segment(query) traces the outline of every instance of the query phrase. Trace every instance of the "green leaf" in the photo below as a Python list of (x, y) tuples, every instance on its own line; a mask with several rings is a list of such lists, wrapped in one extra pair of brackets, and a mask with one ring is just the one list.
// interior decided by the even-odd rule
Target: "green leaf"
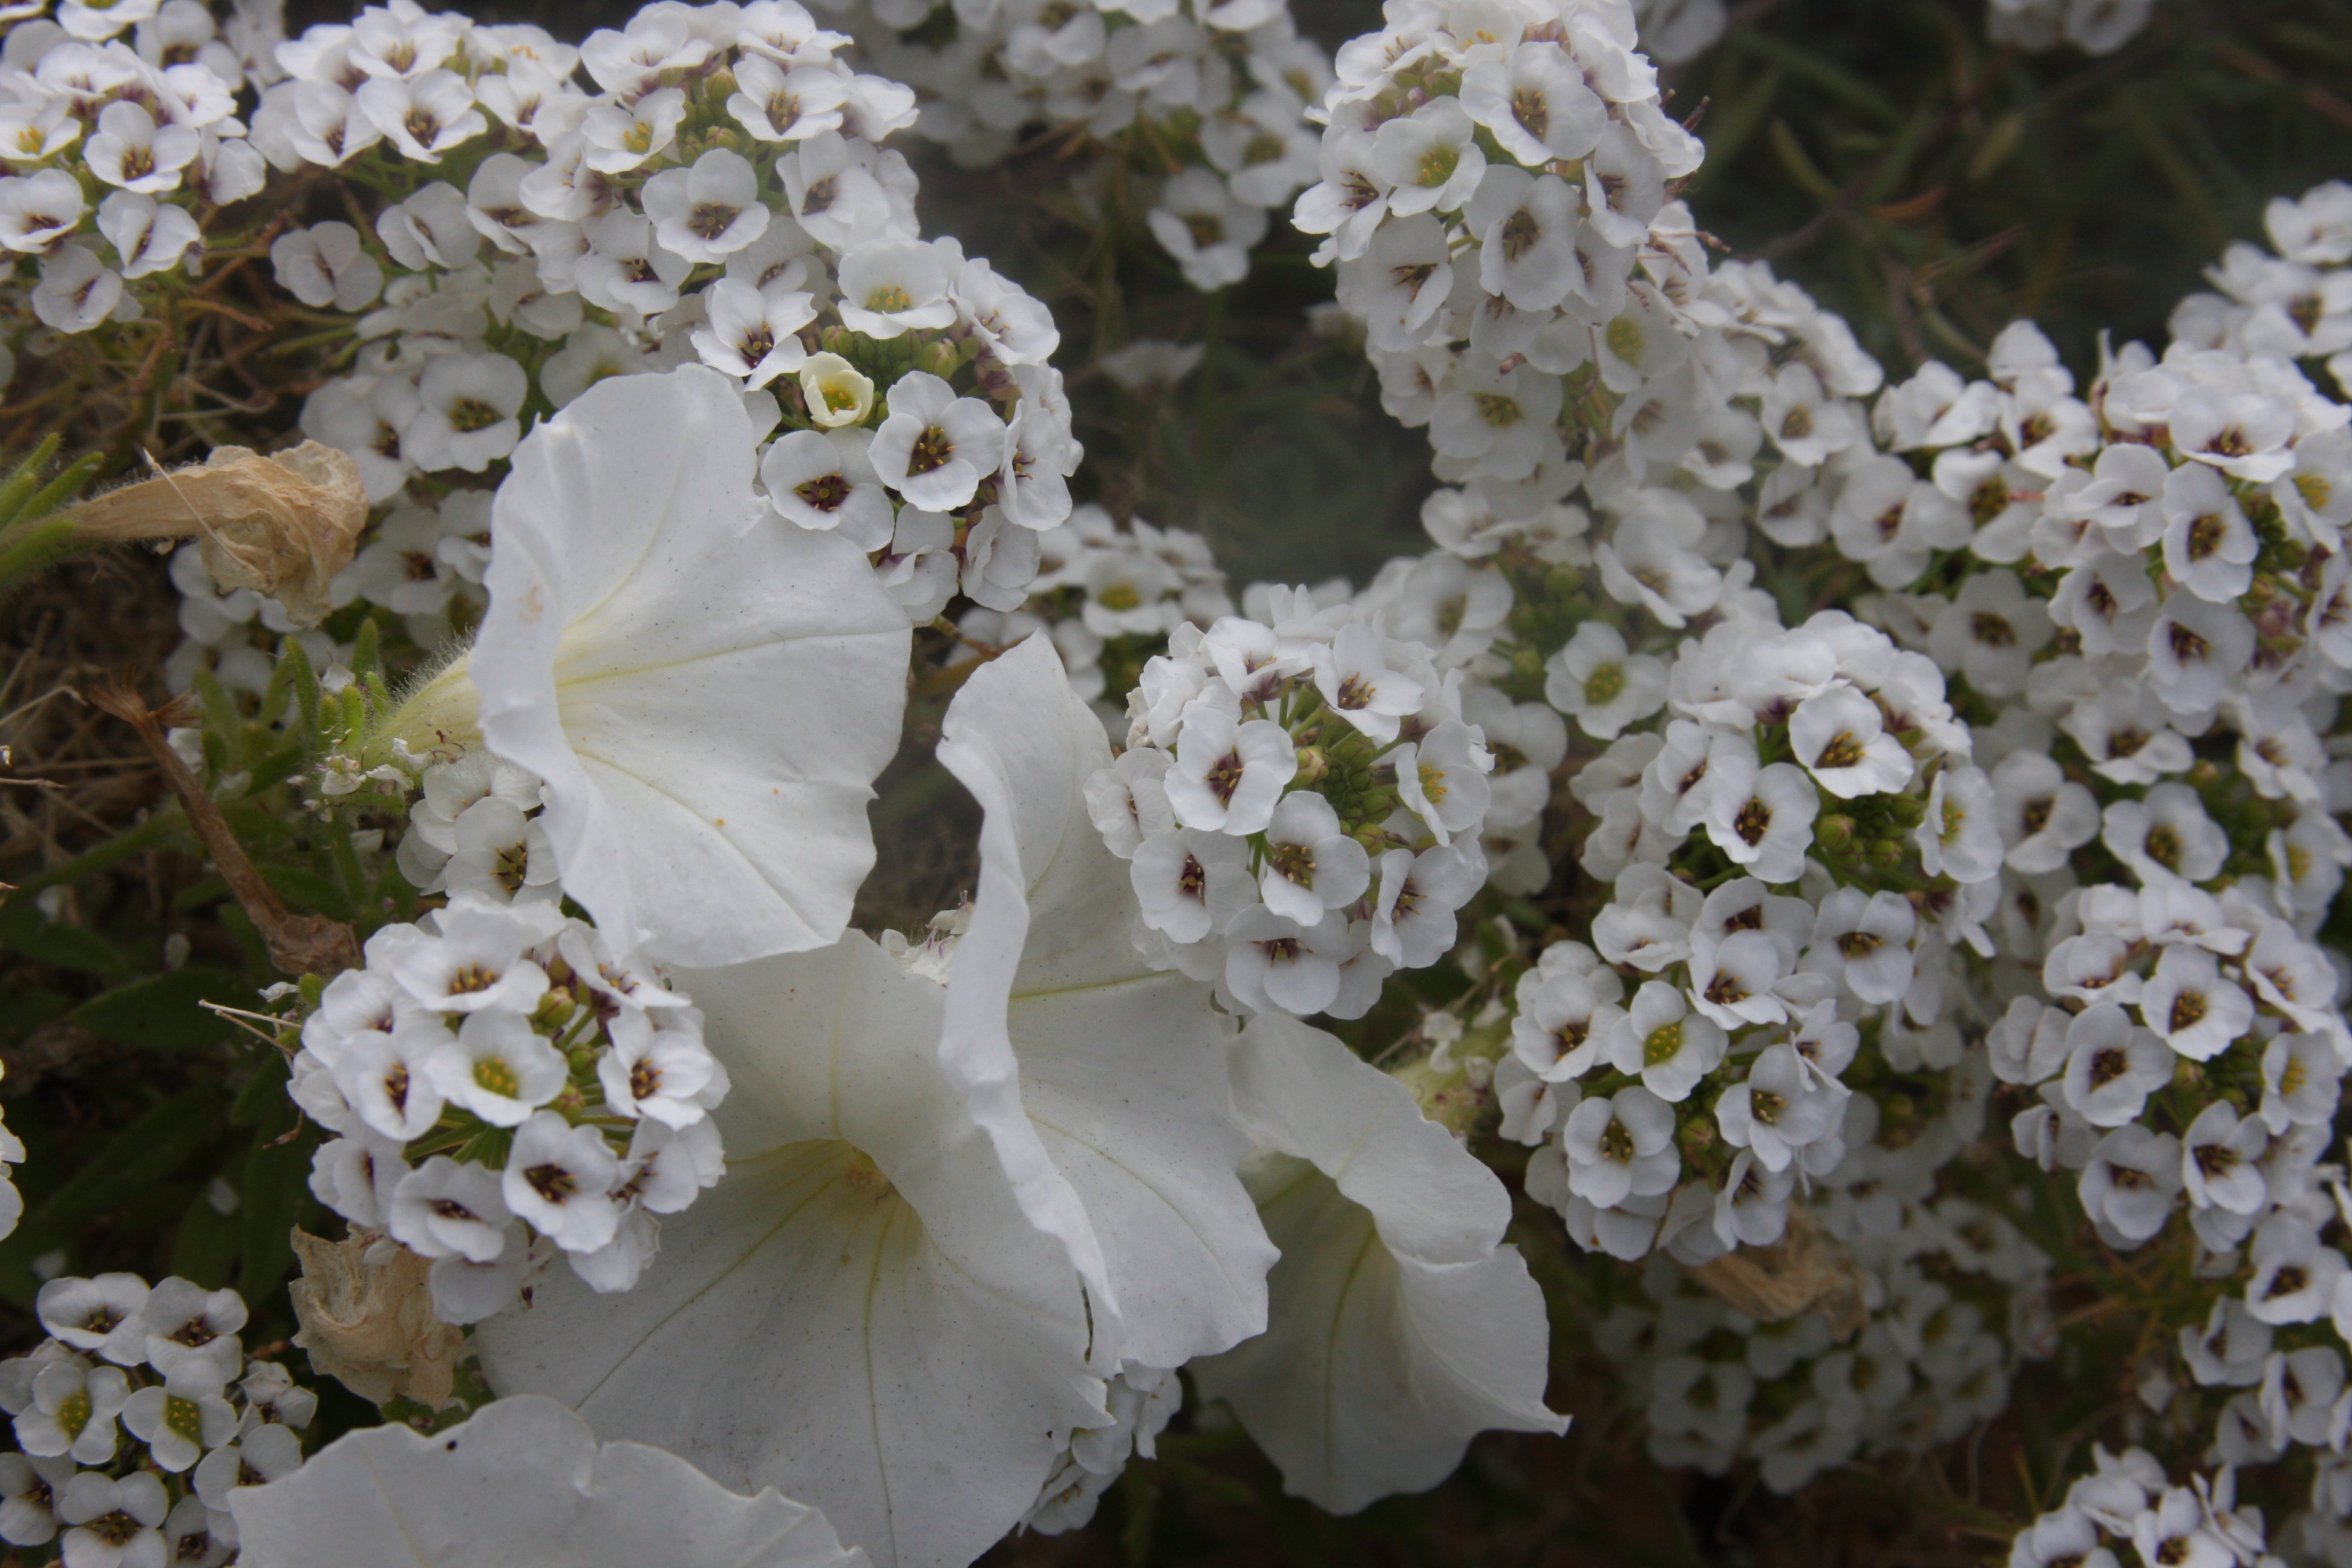
[(243, 978), (219, 970), (193, 966), (114, 988), (85, 1003), (73, 1013), (71, 1020), (107, 1039), (132, 1047), (168, 1051), (190, 1049), (217, 1041), (234, 1033), (235, 1026), (201, 1007), (205, 1000), (248, 1009), (257, 1009), (261, 998)]
[(50, 921), (31, 900), (13, 899), (0, 910), (0, 942), (20, 958), (111, 979), (128, 978), (137, 968), (125, 954), (96, 932), (69, 922)]
[(379, 671), (381, 668), (381, 629), (376, 620), (372, 616), (362, 623), (355, 638), (349, 666), (354, 677), (363, 680), (367, 675)]
[(316, 675), (299, 640), (289, 636), (280, 640), (279, 668), (287, 674), (299, 717), (300, 739), (306, 751), (317, 747), (320, 693)]
[(265, 1133), (257, 1136), (246, 1165), (241, 1204), (242, 1260), (236, 1288), (247, 1301), (258, 1301), (273, 1290), (292, 1268), (293, 1258), (289, 1237), (309, 1197), (308, 1181), (312, 1148), (309, 1140), (294, 1140), (280, 1143), (269, 1141)]
[(1824, 202), (1836, 202), (1843, 195), (1841, 187), (1815, 164), (1794, 132), (1784, 121), (1776, 119), (1769, 128), (1769, 138), (1782, 167), (1795, 184), (1809, 194)]
[(1888, 127), (1900, 125), (1906, 116), (1895, 100), (1857, 73), (1801, 46), (1758, 28), (1741, 28), (1733, 34), (1731, 42), (1759, 56), (1820, 89), (1823, 94)]
[(125, 858), (146, 850), (184, 826), (184, 819), (174, 803), (119, 834), (116, 837), (55, 868), (26, 878), (0, 909), (0, 940), (8, 940), (4, 933), (8, 919), (20, 910), (30, 910), (36, 909), (31, 895), (50, 886), (69, 884), (105, 869)]
[(15, 468), (5, 482), (0, 482), (0, 529), (13, 525), (26, 510), (26, 503), (41, 485), (40, 473), (54, 458), (62, 438), (54, 433), (44, 438), (33, 453)]
[(330, 877), (304, 868), (278, 864), (264, 866), (261, 872), (269, 885), (298, 909), (317, 912), (336, 920), (351, 921), (355, 913), (349, 894)]
[(183, 1163), (219, 1133), (223, 1098), (213, 1086), (199, 1084), (173, 1095), (129, 1123), (83, 1163), (79, 1171), (26, 1218), (26, 1227), (61, 1227), (95, 1215), (174, 1174)]
[(236, 1213), (223, 1215), (206, 1194), (201, 1193), (188, 1206), (175, 1232), (170, 1265), (172, 1273), (188, 1279), (208, 1289), (217, 1289), (231, 1280), (242, 1241), (242, 1224)]
[(246, 727), (236, 704), (211, 672), (199, 667), (194, 675), (194, 689), (197, 694), (205, 714), (205, 727), (229, 744), (236, 767), (240, 770), (248, 764), (243, 740)]
[(1691, 190), (1704, 188), (1709, 182), (1711, 173), (1729, 166), (1763, 124), (1774, 106), (1786, 78), (1781, 67), (1772, 66), (1711, 113), (1703, 126), (1708, 162), (1691, 181)]
[(292, 1117), (277, 1113), (292, 1110), (292, 1103), (284, 1091), (291, 1075), (286, 1058), (270, 1051), (238, 1092), (228, 1112), (230, 1124), (241, 1127), (259, 1126), (272, 1133), (291, 1123)]

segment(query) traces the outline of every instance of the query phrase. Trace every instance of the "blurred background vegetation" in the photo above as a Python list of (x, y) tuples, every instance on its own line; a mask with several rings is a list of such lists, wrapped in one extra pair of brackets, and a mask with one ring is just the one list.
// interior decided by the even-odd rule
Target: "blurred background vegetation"
[[(1686, 195), (1727, 256), (1763, 258), (1842, 313), (1895, 378), (1931, 356), (1965, 367), (2013, 316), (2038, 318), (2080, 374), (2095, 366), (2101, 331), (2161, 346), (2169, 309), (2231, 239), (2257, 239), (2266, 201), (2352, 172), (2352, 0), (2162, 0), (2153, 25), (2114, 56), (2024, 55), (1986, 43), (1984, 0), (1742, 0), (1721, 43), (1666, 76), (1710, 148)], [(0, 908), (0, 1049), (8, 1123), (33, 1147), (20, 1175), (33, 1217), (0, 1251), (0, 1333), (9, 1349), (29, 1342), (33, 1258), (59, 1248), (79, 1273), (117, 1267), (236, 1282), (254, 1298), (257, 1343), (284, 1332), (285, 1226), (310, 1210), (299, 1163), (274, 1144), (291, 1115), (258, 1058), (193, 1001), (247, 1002), (268, 970), (215, 879), (141, 825), (162, 816), (160, 784), (124, 731), (71, 694), (126, 659), (150, 679), (177, 635), (160, 562), (131, 553), (79, 561), (5, 603), (0, 639), (0, 878), (21, 886)], [(1997, 1563), (2017, 1517), (2044, 1501), (2054, 1455), (2119, 1413), (2135, 1346), (2084, 1337), (1991, 1426), (1927, 1459), (1833, 1473), (1796, 1500), (1776, 1500), (1747, 1473), (1718, 1479), (1660, 1470), (1643, 1458), (1639, 1415), (1575, 1331), (1595, 1270), (1564, 1258), (1557, 1219), (1537, 1214), (1518, 1238), (1563, 1311), (1552, 1402), (1578, 1417), (1566, 1441), (1490, 1436), (1441, 1489), (1336, 1521), (1288, 1499), (1238, 1431), (1191, 1412), (1118, 1486), (1086, 1532), (1005, 1542), (989, 1561), (1026, 1564), (1869, 1565)], [(1204, 532), (1234, 581), (1367, 579), (1384, 559), (1425, 548), (1417, 517), (1429, 480), (1425, 438), (1388, 420), (1358, 350), (1318, 332), (1307, 312), (1330, 295), (1305, 239), (1277, 225), (1246, 282), (1217, 297), (1191, 291), (1132, 214), (1102, 216), (1074, 195), (1066, 149), (1044, 137), (1001, 167), (969, 172), (914, 142), (928, 233), (953, 235), (1051, 304), (1088, 456), (1079, 491), (1118, 513)], [(937, 710), (920, 707), (876, 815), (884, 869), (860, 907), (862, 923), (909, 925), (970, 886), (971, 814), (927, 758)], [(1200, 368), (1164, 395), (1131, 397), (1100, 372), (1098, 355), (1143, 336), (1203, 346)], [(531, 20), (571, 38), (626, 18), (626, 0), (478, 0), (481, 20)], [(1328, 47), (1379, 25), (1370, 0), (1297, 0), (1299, 25)], [(347, 17), (347, 5), (296, 0), (291, 26)], [(254, 423), (289, 425), (299, 387)], [(299, 824), (238, 822), (256, 836), (299, 834)], [(248, 1093), (218, 1089), (225, 1060)]]

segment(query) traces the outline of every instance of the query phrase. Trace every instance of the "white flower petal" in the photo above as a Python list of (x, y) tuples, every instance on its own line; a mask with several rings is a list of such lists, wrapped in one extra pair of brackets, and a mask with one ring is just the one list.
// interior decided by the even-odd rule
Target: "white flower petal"
[(1423, 1490), (1444, 1479), (1479, 1430), (1564, 1431), (1568, 1421), (1543, 1406), (1549, 1329), (1542, 1297), (1515, 1247), (1500, 1245), (1510, 1205), (1497, 1179), (1419, 1110), (1405, 1089), (1327, 1034), (1279, 1016), (1263, 1016), (1245, 1029), (1233, 1051), (1235, 1107), (1255, 1136), (1277, 1153), (1254, 1171), (1251, 1184), (1282, 1258), (1271, 1278), (1272, 1321), (1268, 1333), (1193, 1368), (1203, 1398), (1223, 1398), (1283, 1472), (1287, 1489), (1335, 1512), (1351, 1512), (1391, 1492)]
[(819, 946), (836, 939), (875, 853), (864, 815), (874, 778), (897, 748), (909, 632), (907, 620), (845, 542), (777, 524), (752, 489), (753, 437), (733, 382), (701, 366), (658, 376), (614, 377), (590, 389), (524, 441), (495, 500), (489, 609), (467, 668), (481, 695), (481, 731), (489, 749), (546, 780), (546, 826), (566, 889), (614, 940), (660, 962), (718, 964)]
[(847, 1568), (856, 1558), (841, 1548), (823, 1515), (766, 1489), (752, 1497), (734, 1495), (675, 1455), (631, 1443), (599, 1444), (585, 1421), (553, 1399), (525, 1397), (496, 1402), (459, 1426), (429, 1436), (397, 1423), (349, 1433), (279, 1481), (230, 1491), (243, 1563), (256, 1568), (306, 1568), (330, 1562), (350, 1568), (561, 1561), (573, 1568), (627, 1568), (651, 1562), (697, 1568)]
[(1128, 872), (1092, 826), (1083, 786), (1111, 761), (1100, 721), (1071, 688), (1050, 639), (1039, 635), (995, 660), (967, 681), (946, 717), (939, 757), (984, 806), (979, 890), (969, 930), (956, 948), (941, 1052), (944, 1070), (968, 1090), (973, 1116), (992, 1133), (1032, 1221), (1065, 1243), (1091, 1295), (1097, 1365), (1173, 1366), (1263, 1331), (1272, 1248), (1236, 1172), (1250, 1145), (1230, 1113), (1219, 1024), (1206, 985), (1150, 967), (1130, 940), (1139, 915)]

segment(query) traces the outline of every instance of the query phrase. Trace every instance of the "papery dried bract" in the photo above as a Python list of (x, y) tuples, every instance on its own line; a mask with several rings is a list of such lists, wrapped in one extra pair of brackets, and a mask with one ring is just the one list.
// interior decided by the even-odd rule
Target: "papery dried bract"
[(205, 570), (224, 595), (244, 588), (280, 600), (295, 625), (313, 626), (330, 611), (330, 582), (351, 562), (369, 513), (368, 498), (351, 457), (314, 440), (268, 457), (241, 447), (217, 447), (205, 461), (120, 489), (84, 503), (70, 513), (79, 538), (129, 541), (197, 536)]
[(377, 1405), (405, 1397), (437, 1410), (450, 1400), (456, 1365), (467, 1352), (463, 1333), (436, 1319), (427, 1281), (428, 1263), (407, 1250), (395, 1248), (380, 1263), (365, 1259), (371, 1242), (359, 1237), (334, 1243), (296, 1228), (290, 1238), (303, 1273), (289, 1288), (299, 1329), (292, 1342), (307, 1351), (314, 1367)]

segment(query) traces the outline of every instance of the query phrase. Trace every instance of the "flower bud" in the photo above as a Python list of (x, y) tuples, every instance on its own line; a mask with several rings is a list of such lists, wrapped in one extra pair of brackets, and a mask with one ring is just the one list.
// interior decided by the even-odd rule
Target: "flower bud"
[(1317, 746), (1307, 746), (1297, 749), (1297, 780), (1299, 784), (1311, 785), (1323, 778), (1329, 772), (1329, 759), (1322, 749)]
[(1832, 814), (1820, 818), (1815, 828), (1816, 842), (1824, 852), (1833, 855), (1843, 855), (1852, 848), (1855, 826), (1852, 818), (1842, 814)]
[(551, 988), (541, 999), (531, 1016), (532, 1027), (539, 1032), (551, 1034), (558, 1031), (569, 1021), (576, 1006), (575, 997), (569, 988), (558, 984)]
[[(838, 353), (826, 352), (809, 357), (798, 374), (811, 420), (824, 429), (856, 425), (864, 420), (874, 407), (875, 384)], [(833, 338), (833, 329), (824, 335), (829, 343)]]

